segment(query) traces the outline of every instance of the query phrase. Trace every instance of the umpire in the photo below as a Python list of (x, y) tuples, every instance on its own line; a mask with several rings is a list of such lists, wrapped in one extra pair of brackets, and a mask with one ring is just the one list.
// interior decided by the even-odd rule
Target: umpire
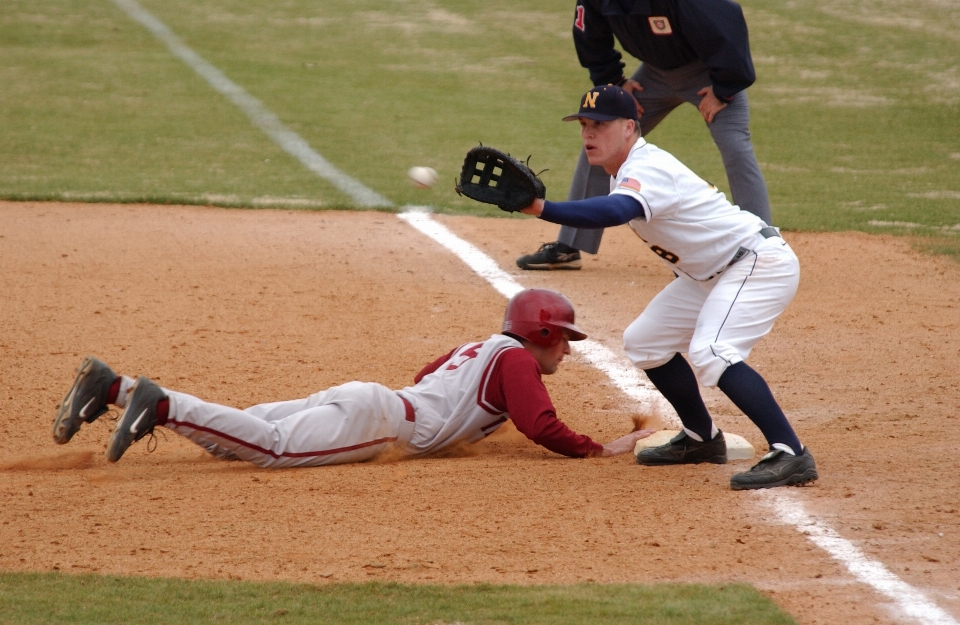
[[(588, 70), (594, 86), (614, 84), (633, 94), (637, 101), (642, 136), (646, 137), (674, 108), (687, 101), (698, 108), (721, 154), (734, 204), (772, 225), (767, 187), (754, 153), (749, 130), (749, 107), (745, 90), (756, 80), (749, 47), (747, 27), (740, 5), (730, 0), (578, 0), (573, 25), (573, 37), (580, 64)], [(587, 229), (562, 226), (556, 242), (544, 244), (537, 252), (516, 259), (520, 269), (581, 269), (580, 251), (597, 254), (604, 229)], [(571, 201), (609, 194), (610, 177), (599, 167), (591, 167), (581, 151), (567, 198)], [(621, 54), (614, 47), (614, 36), (626, 51), (643, 62), (630, 78), (626, 78)]]

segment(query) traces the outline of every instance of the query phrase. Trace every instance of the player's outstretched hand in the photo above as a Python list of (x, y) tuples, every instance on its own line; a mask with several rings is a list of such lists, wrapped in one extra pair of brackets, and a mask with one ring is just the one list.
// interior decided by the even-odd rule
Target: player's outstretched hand
[(604, 445), (601, 457), (608, 457), (620, 455), (634, 450), (637, 441), (651, 435), (657, 431), (656, 429), (643, 429), (629, 433)]

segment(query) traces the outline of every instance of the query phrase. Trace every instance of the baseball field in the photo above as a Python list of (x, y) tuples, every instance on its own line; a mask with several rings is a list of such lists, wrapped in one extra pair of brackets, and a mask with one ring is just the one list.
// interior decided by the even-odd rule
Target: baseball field
[[(233, 0), (7, 0), (0, 9), (0, 527), (0, 623), (72, 622), (719, 623), (957, 623), (960, 619), (960, 159), (960, 8), (945, 0), (921, 0), (908, 8), (888, 0), (743, 1), (758, 78), (749, 90), (754, 144), (771, 193), (775, 221), (801, 260), (801, 286), (795, 300), (751, 356), (819, 465), (820, 480), (808, 487), (732, 493), (728, 479), (750, 463), (641, 468), (628, 457), (571, 461), (537, 447), (508, 425), (481, 443), (437, 457), (310, 469), (270, 470), (215, 459), (172, 432), (139, 442), (114, 466), (102, 457), (115, 415), (103, 416), (61, 448), (51, 441), (51, 421), (83, 355), (96, 354), (120, 372), (237, 407), (297, 397), (353, 379), (406, 387), (421, 366), (459, 344), (499, 331), (506, 285), (559, 289), (577, 306), (577, 323), (622, 366), (621, 331), (673, 276), (624, 228), (611, 230), (580, 272), (521, 272), (513, 259), (556, 237), (556, 226), (471, 204), (451, 191), (464, 153), (479, 141), (532, 159), (552, 199), (563, 199), (580, 143), (575, 128), (559, 122), (589, 85), (570, 42), (571, 6), (540, 0), (522, 2)], [(577, 350), (546, 383), (562, 419), (576, 430), (605, 441), (631, 430), (635, 415), (656, 426), (677, 427), (672, 414)], [(723, 166), (695, 109), (684, 106), (648, 137), (725, 189)], [(704, 396), (720, 427), (764, 448), (761, 435), (722, 394), (708, 389)], [(405, 177), (413, 164), (436, 168), (440, 184), (416, 190)]]

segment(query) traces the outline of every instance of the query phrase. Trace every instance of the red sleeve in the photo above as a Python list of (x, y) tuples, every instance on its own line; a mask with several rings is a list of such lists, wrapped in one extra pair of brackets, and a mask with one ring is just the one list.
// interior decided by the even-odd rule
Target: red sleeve
[(518, 430), (534, 442), (556, 453), (572, 457), (582, 457), (599, 454), (604, 448), (589, 437), (574, 432), (557, 417), (555, 408), (542, 381), (539, 364), (526, 349), (505, 349), (491, 373), (486, 399), (491, 405), (504, 408)]
[(440, 357), (423, 367), (419, 373), (414, 377), (414, 384), (418, 383), (427, 375), (435, 371), (448, 360), (453, 353), (453, 352), (460, 347), (453, 349), (445, 355)]

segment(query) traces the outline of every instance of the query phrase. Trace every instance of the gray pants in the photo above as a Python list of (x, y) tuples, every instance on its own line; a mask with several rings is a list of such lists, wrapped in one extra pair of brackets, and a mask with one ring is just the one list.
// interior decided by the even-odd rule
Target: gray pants
[[(746, 93), (742, 91), (735, 95), (731, 103), (716, 115), (713, 123), (706, 124), (721, 154), (734, 204), (772, 225), (769, 198), (765, 181), (755, 157), (749, 131), (749, 107)], [(706, 66), (698, 61), (673, 70), (661, 70), (642, 64), (632, 78), (643, 86), (644, 90), (637, 95), (644, 112), (640, 121), (642, 135), (646, 137), (673, 109), (685, 102), (698, 106), (701, 98), (696, 94), (699, 90), (711, 84)], [(600, 167), (591, 167), (582, 149), (567, 196), (570, 201), (610, 194), (610, 176)], [(597, 254), (604, 229), (583, 229), (561, 226), (558, 241), (585, 252)]]

